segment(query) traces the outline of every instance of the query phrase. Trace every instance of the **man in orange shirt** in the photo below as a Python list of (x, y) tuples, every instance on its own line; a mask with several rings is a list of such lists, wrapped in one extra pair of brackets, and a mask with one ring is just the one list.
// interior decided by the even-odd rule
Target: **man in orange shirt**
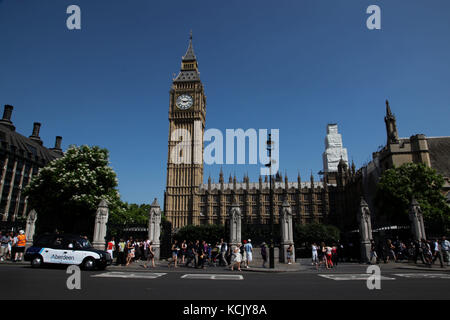
[[(20, 230), (17, 239), (14, 262), (15, 261), (21, 261), (23, 257), (23, 254), (25, 250), (26, 242), (26, 237), (23, 230)], [(18, 258), (19, 255), (19, 260)]]

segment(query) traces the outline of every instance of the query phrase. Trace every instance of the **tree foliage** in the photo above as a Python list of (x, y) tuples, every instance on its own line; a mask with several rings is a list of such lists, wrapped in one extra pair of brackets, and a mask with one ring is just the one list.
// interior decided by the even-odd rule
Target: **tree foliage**
[(121, 202), (119, 210), (117, 210), (110, 216), (109, 221), (111, 224), (118, 225), (122, 224), (123, 225), (147, 225), (148, 223), (150, 208), (151, 206), (148, 204), (130, 204), (125, 202)]
[(218, 243), (222, 237), (226, 240), (225, 229), (225, 225), (204, 225), (196, 226), (192, 225), (188, 225), (183, 227), (174, 235), (174, 239), (179, 241), (188, 240), (186, 241), (204, 240), (208, 243), (211, 243), (213, 246), (217, 241)]
[(57, 229), (66, 232), (83, 232), (89, 234), (93, 232), (93, 223), (97, 206), (103, 198), (108, 202), (112, 214), (121, 208), (119, 193), (116, 188), (118, 184), (115, 172), (109, 165), (109, 155), (108, 151), (97, 146), (92, 147), (86, 146), (77, 147), (71, 145), (62, 158), (56, 159), (40, 170), (38, 175), (34, 176), (30, 184), (24, 192), (29, 198), (29, 205), (38, 212), (38, 231), (53, 231)]
[(313, 243), (318, 243), (324, 242), (329, 245), (338, 242), (340, 239), (340, 230), (335, 226), (316, 223), (310, 223), (312, 224), (298, 225), (296, 226), (294, 235), (297, 245), (307, 244), (307, 247)]
[(386, 217), (392, 224), (409, 224), (408, 215), (409, 209), (412, 198), (416, 199), (420, 205), (422, 210), (426, 227), (430, 228), (434, 231), (445, 231), (445, 227), (449, 227), (450, 217), (450, 208), (446, 205), (445, 198), (441, 191), (444, 184), (444, 180), (441, 175), (437, 174), (435, 170), (423, 164), (406, 163), (401, 166), (386, 170), (381, 177), (377, 187), (376, 200), (379, 212)]

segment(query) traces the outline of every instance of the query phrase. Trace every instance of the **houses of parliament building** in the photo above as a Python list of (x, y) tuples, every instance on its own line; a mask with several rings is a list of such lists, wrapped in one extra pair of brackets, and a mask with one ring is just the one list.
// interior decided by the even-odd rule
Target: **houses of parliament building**
[[(313, 175), (304, 181), (299, 175), (295, 181), (291, 181), (277, 173), (273, 187), (274, 221), (277, 225), (283, 201), (287, 200), (291, 206), (294, 223), (304, 224), (313, 222), (334, 224), (344, 228), (356, 228), (356, 214), (362, 197), (367, 199), (372, 211), (376, 211), (373, 204), (374, 188), (382, 172), (390, 167), (407, 162), (422, 162), (434, 168), (445, 177), (447, 198), (450, 187), (450, 137), (428, 138), (423, 135), (416, 135), (406, 139), (399, 138), (395, 118), (387, 101), (385, 119), (387, 138), (387, 145), (380, 151), (373, 154), (373, 161), (357, 171), (354, 164), (349, 165), (347, 151), (343, 146), (342, 139), (335, 124), (328, 124), (323, 157), (323, 178), (315, 182)], [(212, 183), (210, 176), (204, 184), (203, 153), (200, 160), (187, 163), (177, 163), (171, 156), (171, 151), (181, 140), (175, 133), (179, 128), (187, 131), (192, 138), (188, 149), (194, 154), (196, 148), (204, 150), (203, 139), (206, 117), (206, 98), (203, 84), (200, 79), (197, 58), (194, 52), (191, 36), (188, 48), (182, 59), (180, 73), (174, 78), (170, 91), (169, 116), (169, 133), (167, 167), (167, 179), (164, 203), (164, 213), (175, 230), (187, 225), (218, 224), (226, 224), (232, 203), (238, 204), (241, 210), (243, 224), (269, 224), (270, 196), (268, 177), (259, 177), (258, 182), (250, 182), (246, 175), (239, 182), (236, 176), (225, 178), (221, 169), (218, 183)]]

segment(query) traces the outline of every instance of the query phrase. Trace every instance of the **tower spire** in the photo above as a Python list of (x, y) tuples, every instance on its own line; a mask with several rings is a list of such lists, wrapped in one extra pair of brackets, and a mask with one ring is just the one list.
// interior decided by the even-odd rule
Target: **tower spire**
[(192, 29), (190, 32), (190, 36), (189, 45), (187, 50), (185, 54), (182, 59), (183, 62), (188, 61), (196, 61), (196, 57), (194, 51), (192, 41), (193, 36), (192, 35)]
[(392, 117), (393, 115), (390, 108), (389, 102), (390, 101), (386, 100), (386, 116), (388, 117)]
[(387, 144), (396, 143), (397, 143), (399, 139), (398, 137), (398, 133), (396, 125), (396, 119), (394, 115), (392, 114), (388, 99), (387, 101), (386, 99), (386, 115), (384, 121), (385, 119), (387, 138)]

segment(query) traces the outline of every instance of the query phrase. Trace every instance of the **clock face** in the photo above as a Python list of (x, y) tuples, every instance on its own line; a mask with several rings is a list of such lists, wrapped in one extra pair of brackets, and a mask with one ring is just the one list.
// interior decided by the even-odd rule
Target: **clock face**
[(193, 104), (193, 99), (190, 95), (186, 94), (183, 94), (177, 97), (176, 103), (177, 107), (182, 110), (186, 110), (190, 108)]

